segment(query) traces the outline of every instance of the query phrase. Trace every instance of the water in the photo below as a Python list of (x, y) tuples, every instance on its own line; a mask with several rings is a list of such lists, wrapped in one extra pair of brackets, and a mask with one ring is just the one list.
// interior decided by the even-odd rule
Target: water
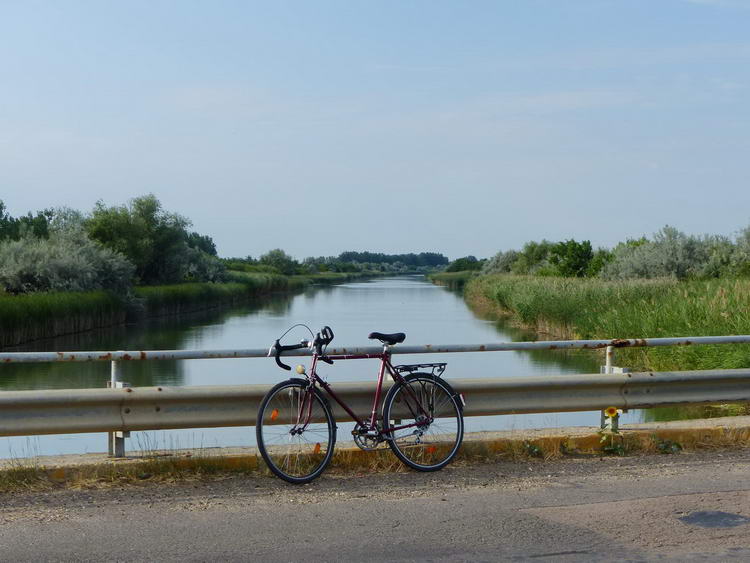
[[(185, 317), (155, 320), (140, 324), (51, 339), (9, 351), (133, 350), (262, 348), (268, 346), (294, 323), (305, 323), (315, 330), (329, 324), (335, 332), (334, 346), (373, 345), (366, 337), (369, 332), (407, 332), (407, 344), (463, 344), (535, 339), (502, 323), (478, 319), (467, 307), (459, 294), (430, 283), (420, 276), (403, 276), (310, 289), (296, 296), (281, 296), (230, 310), (215, 310)], [(602, 360), (598, 353), (569, 353), (558, 351), (535, 351), (396, 356), (397, 363), (448, 362), (445, 378), (556, 376), (571, 373), (597, 373)], [(135, 386), (214, 385), (258, 383), (272, 384), (288, 377), (288, 373), (278, 369), (272, 359), (230, 359), (218, 360), (124, 362), (122, 380)], [(104, 387), (109, 377), (109, 362), (64, 364), (23, 364), (0, 366), (0, 390)], [(254, 441), (254, 428), (217, 428), (133, 433), (126, 446), (130, 450), (252, 445)], [(106, 450), (106, 437), (100, 433), (30, 437), (0, 438), (0, 458), (69, 453), (100, 452)], [(536, 428), (582, 425), (598, 426), (599, 412), (467, 417), (467, 431)], [(375, 380), (379, 362), (364, 360), (338, 363), (319, 369), (331, 382)], [(307, 337), (306, 333), (297, 329), (284, 342), (289, 343)], [(631, 412), (621, 422), (638, 421), (640, 415)]]

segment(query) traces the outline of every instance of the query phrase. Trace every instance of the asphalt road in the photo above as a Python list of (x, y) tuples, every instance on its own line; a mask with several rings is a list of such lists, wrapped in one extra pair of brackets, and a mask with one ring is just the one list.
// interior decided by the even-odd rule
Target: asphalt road
[(434, 474), (404, 473), (348, 476), (327, 474), (314, 484), (296, 488), (269, 477), (233, 477), (222, 480), (164, 484), (144, 482), (135, 485), (0, 496), (0, 559), (7, 561), (384, 561), (610, 561), (750, 561), (750, 450), (623, 458), (568, 459), (551, 462), (507, 462), (450, 468)]

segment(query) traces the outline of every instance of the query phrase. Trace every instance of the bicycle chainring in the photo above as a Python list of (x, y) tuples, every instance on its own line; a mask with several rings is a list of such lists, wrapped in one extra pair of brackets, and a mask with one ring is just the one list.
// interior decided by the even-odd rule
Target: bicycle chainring
[(352, 433), (354, 443), (361, 449), (365, 451), (371, 451), (376, 449), (382, 440), (377, 431), (364, 427), (358, 423), (357, 423)]

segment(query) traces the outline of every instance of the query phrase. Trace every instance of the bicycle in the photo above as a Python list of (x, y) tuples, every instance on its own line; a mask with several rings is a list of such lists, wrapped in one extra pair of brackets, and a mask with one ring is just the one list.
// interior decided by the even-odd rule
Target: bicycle
[[(443, 468), (454, 458), (462, 442), (464, 430), (463, 414), (464, 398), (441, 378), (447, 363), (432, 363), (394, 366), (391, 362), (391, 347), (404, 341), (407, 336), (403, 333), (388, 334), (372, 332), (367, 338), (379, 340), (384, 346), (380, 354), (342, 354), (326, 355), (325, 350), (334, 338), (333, 332), (327, 325), (310, 340), (294, 345), (282, 345), (280, 341), (291, 328), (272, 344), (268, 356), (274, 356), (278, 366), (285, 370), (292, 369), (280, 360), (282, 352), (305, 348), (313, 350), (309, 372), (300, 364), (295, 371), (305, 378), (291, 378), (276, 385), (268, 392), (260, 404), (256, 426), (257, 445), (263, 459), (272, 472), (283, 480), (296, 484), (307, 483), (320, 476), (331, 460), (336, 442), (337, 427), (327, 396), (332, 398), (356, 422), (352, 433), (353, 441), (361, 450), (372, 451), (385, 441), (394, 454), (407, 466), (420, 471), (435, 471)], [(371, 411), (368, 419), (360, 417), (336, 394), (331, 385), (317, 374), (318, 361), (332, 364), (336, 361), (352, 359), (380, 359), (380, 367)], [(378, 412), (386, 373), (395, 381), (383, 398), (380, 418)]]

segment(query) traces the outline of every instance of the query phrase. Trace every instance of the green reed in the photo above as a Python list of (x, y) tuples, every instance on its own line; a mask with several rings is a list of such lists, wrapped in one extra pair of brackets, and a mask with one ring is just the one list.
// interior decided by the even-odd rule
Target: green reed
[[(466, 295), (469, 303), (489, 302), (503, 312), (512, 315), (521, 325), (559, 337), (588, 339), (641, 338), (750, 334), (750, 280), (719, 279), (715, 280), (678, 282), (670, 279), (652, 280), (608, 281), (596, 279), (560, 278), (502, 275), (478, 277), (467, 284)], [(750, 345), (716, 345), (704, 346), (649, 348), (618, 351), (618, 357), (632, 367), (652, 369), (702, 369), (747, 367), (750, 363)]]
[(461, 271), (457, 272), (443, 272), (428, 274), (427, 276), (429, 280), (438, 285), (442, 285), (447, 287), (450, 289), (462, 289), (466, 284), (470, 280), (477, 275), (477, 271)]
[(83, 292), (57, 292), (14, 295), (0, 293), (0, 346), (10, 346), (22, 342), (54, 335), (74, 333), (119, 323), (124, 321), (126, 308), (123, 300), (112, 294), (103, 291)]

